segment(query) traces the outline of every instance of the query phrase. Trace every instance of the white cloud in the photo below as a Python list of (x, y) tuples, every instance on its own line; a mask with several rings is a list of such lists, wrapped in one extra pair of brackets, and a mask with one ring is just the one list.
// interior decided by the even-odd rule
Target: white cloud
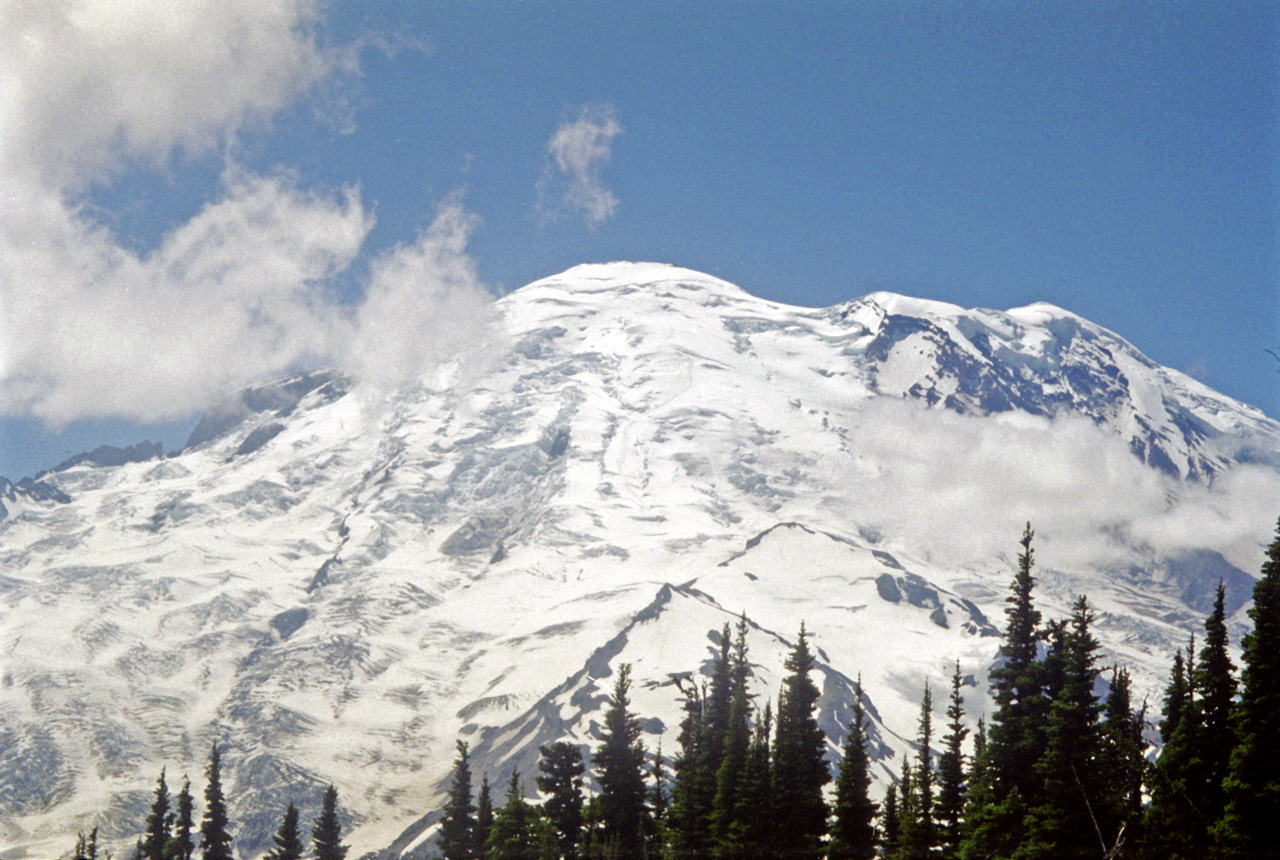
[[(332, 291), (333, 280), (358, 258), (374, 221), (354, 188), (318, 194), (288, 174), (255, 175), (235, 166), (236, 139), (247, 126), (266, 127), (273, 115), (305, 95), (339, 92), (355, 71), (354, 48), (323, 48), (316, 33), (318, 9), (314, 0), (173, 3), (168, 0), (54, 0), (0, 5), (0, 263), (0, 415), (31, 415), (57, 426), (75, 419), (114, 416), (150, 422), (187, 416), (228, 390), (307, 363), (335, 363), (381, 379), (411, 377), (413, 362), (440, 361), (445, 344), (458, 345), (457, 331), (475, 331), (487, 298), (464, 251), (470, 223), (459, 205), (448, 205), (419, 243), (375, 260), (363, 305), (345, 306)], [(123, 170), (162, 167), (171, 157), (218, 155), (228, 164), (217, 197), (141, 255), (84, 214), (77, 200), (84, 191)], [(379, 359), (361, 359), (352, 344), (378, 348)], [(450, 311), (467, 316), (432, 333)]]
[(318, 12), (314, 0), (257, 0), (250, 2), (143, 0), (48, 0), (5, 4), (0, 10), (0, 162), (6, 174), (29, 171), (44, 186), (69, 189), (100, 179), (132, 159), (162, 164), (176, 151), (196, 155), (229, 142), (245, 124), (261, 123), (336, 71), (351, 68), (348, 54), (319, 47), (314, 32)]
[(563, 122), (556, 130), (548, 144), (548, 163), (539, 182), (539, 209), (551, 217), (561, 211), (581, 214), (592, 224), (600, 223), (612, 216), (619, 200), (603, 185), (601, 177), (602, 168), (611, 158), (612, 140), (623, 131), (611, 105), (589, 105), (583, 107), (576, 120)]
[(479, 279), (465, 247), (478, 221), (455, 199), (442, 203), (432, 224), (411, 244), (398, 246), (374, 262), (353, 332), (341, 356), (342, 364), (361, 380), (382, 390), (415, 380), (425, 368), (442, 365), (455, 356), (481, 354), (489, 344), (492, 298), (479, 287)]
[(859, 454), (848, 473), (833, 477), (848, 494), (838, 503), (848, 507), (855, 521), (866, 523), (943, 563), (965, 565), (1012, 553), (1025, 522), (1035, 527), (1042, 560), (1060, 569), (1107, 567), (1145, 560), (1133, 556), (1133, 547), (1145, 547), (1157, 557), (1208, 546), (1217, 547), (1232, 564), (1251, 572), (1260, 563), (1259, 535), (1270, 536), (1280, 501), (1280, 476), (1265, 467), (1238, 466), (1218, 476), (1211, 485), (1177, 481), (1141, 464), (1121, 438), (1077, 415), (1050, 420), (1013, 412), (991, 417), (971, 417), (886, 398), (867, 402), (850, 428), (852, 446)]

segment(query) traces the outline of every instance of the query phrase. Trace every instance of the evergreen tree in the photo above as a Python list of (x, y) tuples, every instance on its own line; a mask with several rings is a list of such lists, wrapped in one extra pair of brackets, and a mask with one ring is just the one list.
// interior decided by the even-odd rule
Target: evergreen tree
[(706, 835), (700, 824), (696, 787), (700, 781), (700, 766), (703, 758), (701, 746), (704, 711), (704, 699), (697, 685), (691, 680), (678, 686), (684, 696), (682, 720), (677, 740), (680, 750), (673, 761), (674, 781), (671, 794), (671, 804), (669, 812), (670, 852), (674, 858), (704, 858), (707, 850)]
[(476, 860), (488, 860), (488, 849), (487, 844), (494, 824), (494, 811), (492, 800), (491, 788), (486, 773), (482, 778), (476, 806), (475, 838), (474, 849)]
[(820, 693), (809, 675), (814, 666), (814, 658), (808, 647), (807, 633), (802, 623), (796, 645), (784, 664), (788, 673), (783, 682), (778, 707), (772, 766), (772, 794), (774, 818), (771, 830), (773, 855), (793, 857), (802, 860), (821, 857), (828, 813), (822, 790), (831, 777), (825, 759), (826, 737), (817, 724), (814, 712)]
[(184, 777), (184, 784), (176, 799), (176, 815), (172, 835), (165, 849), (166, 860), (191, 860), (194, 849), (193, 831), (194, 827), (193, 811), (193, 800), (190, 789), (190, 780)]
[(559, 855), (564, 860), (576, 860), (583, 819), (583, 805), (582, 790), (585, 768), (579, 748), (567, 742), (562, 741), (540, 747), (539, 775), (536, 780), (537, 788), (548, 797), (543, 805), (543, 812), (556, 832)]
[(170, 838), (170, 828), (172, 821), (170, 810), (170, 798), (165, 779), (165, 772), (162, 768), (162, 772), (158, 780), (154, 799), (146, 823), (146, 833), (143, 840), (143, 860), (165, 860), (165, 850)]
[(301, 860), (303, 848), (299, 833), (299, 814), (295, 805), (291, 801), (285, 812), (280, 827), (272, 839), (276, 847), (265, 855), (265, 860)]
[(642, 857), (645, 835), (650, 829), (645, 802), (646, 794), (643, 775), (645, 753), (639, 739), (641, 732), (639, 721), (630, 710), (630, 664), (622, 664), (605, 713), (601, 745), (594, 757), (597, 778), (601, 791), (599, 798), (605, 844), (616, 860), (629, 860)]
[(205, 808), (201, 824), (202, 857), (206, 860), (233, 860), (230, 846), (231, 842), (225, 799), (221, 785), (221, 761), (218, 746), (214, 742), (206, 771)]
[(1215, 830), (1222, 853), (1229, 858), (1267, 860), (1280, 859), (1280, 527), (1278, 523), (1276, 537), (1268, 548), (1259, 579), (1253, 590), (1253, 606), (1248, 610), (1254, 629), (1245, 636), (1242, 645), (1242, 694), (1236, 709), (1237, 744), (1232, 752), (1228, 774), (1223, 786), (1226, 799), (1225, 814)]
[(827, 853), (828, 860), (872, 860), (875, 856), (876, 843), (874, 822), (878, 806), (870, 800), (870, 759), (866, 748), (867, 732), (860, 680), (855, 687), (853, 714), (843, 751), (836, 788), (833, 812), (834, 816)]
[(476, 844), (476, 833), (475, 806), (472, 800), (471, 774), (468, 745), (460, 739), (457, 743), (457, 756), (455, 760), (451, 783), (440, 827), (440, 848), (444, 860), (475, 860)]
[(667, 778), (661, 746), (659, 742), (649, 776), (651, 782), (647, 799), (650, 819), (653, 824), (653, 831), (650, 837), (647, 855), (650, 860), (656, 860), (664, 855), (666, 846), (669, 842), (668, 813), (670, 804), (667, 788)]
[(322, 803), (322, 811), (314, 826), (312, 837), (313, 852), (315, 860), (344, 860), (349, 848), (341, 844), (341, 824), (339, 819), (337, 806), (338, 792), (332, 784), (326, 790)]
[(1202, 752), (1208, 783), (1204, 812), (1209, 819), (1215, 821), (1221, 816), (1226, 802), (1222, 787), (1227, 773), (1232, 749), (1235, 743), (1232, 713), (1237, 686), (1233, 665), (1228, 652), (1228, 637), (1225, 620), (1225, 589), (1221, 580), (1217, 587), (1213, 609), (1205, 624), (1205, 638), (1193, 683), (1198, 694), (1202, 728)]
[(1182, 715), (1190, 703), (1191, 689), (1183, 658), (1182, 650), (1178, 649), (1175, 653), (1171, 676), (1163, 697), (1163, 718), (1158, 726), (1162, 743), (1168, 743), (1177, 727)]
[(744, 613), (739, 622), (730, 667), (730, 704), (716, 777), (716, 787), (711, 810), (711, 834), (716, 847), (715, 855), (723, 860), (740, 860), (746, 851), (747, 809), (743, 795), (747, 788), (750, 750), (752, 737), (750, 723), (750, 702), (747, 689), (747, 681), (750, 674), (746, 643), (747, 621)]
[(1041, 801), (1031, 809), (1028, 834), (1021, 849), (1021, 856), (1046, 859), (1105, 856), (1114, 844), (1115, 833), (1102, 833), (1096, 815), (1105, 794), (1097, 765), (1102, 756), (1102, 740), (1099, 725), (1101, 706), (1093, 693), (1097, 679), (1096, 656), (1098, 644), (1090, 629), (1093, 618), (1086, 598), (1082, 596), (1074, 604), (1071, 619), (1061, 645), (1063, 679), (1060, 691), (1051, 702), (1046, 730), (1046, 748), (1043, 756), (1034, 766), (1036, 774), (1043, 782)]
[(1104, 710), (1103, 736), (1105, 756), (1101, 764), (1103, 769), (1101, 783), (1105, 793), (1098, 815), (1103, 833), (1113, 835), (1113, 844), (1122, 846), (1140, 841), (1139, 826), (1143, 800), (1142, 786), (1145, 767), (1143, 729), (1146, 714), (1133, 712), (1130, 674), (1126, 669), (1114, 669)]
[(996, 707), (981, 765), (984, 780), (979, 799), (966, 805), (966, 825), (960, 853), (964, 858), (1011, 857), (1025, 836), (1025, 822), (1028, 806), (1039, 802), (1041, 783), (1034, 766), (1043, 757), (1048, 706), (1046, 695), (1046, 668), (1036, 664), (1041, 616), (1033, 604), (1034, 533), (1028, 522), (1022, 537), (1017, 570), (1006, 601), (1006, 630), (1000, 653), (1002, 662), (989, 676)]
[(936, 843), (936, 830), (934, 822), (934, 771), (932, 757), (932, 695), (930, 685), (926, 679), (918, 725), (916, 779), (918, 803), (918, 822), (914, 832), (915, 843), (912, 847), (912, 856), (927, 857)]
[(772, 790), (772, 772), (770, 748), (773, 721), (772, 704), (766, 701), (764, 713), (755, 725), (740, 804), (742, 811), (738, 817), (744, 824), (742, 843), (748, 847), (748, 854), (755, 857), (763, 856), (764, 847), (768, 844), (773, 821)]
[(896, 837), (885, 844), (885, 857), (889, 860), (917, 860), (919, 853), (919, 799), (915, 777), (911, 761), (908, 759), (903, 762), (902, 772), (898, 781), (898, 797)]
[(525, 801), (519, 783), (519, 772), (512, 773), (504, 806), (496, 812), (487, 844), (487, 854), (493, 860), (537, 860), (538, 834), (536, 811)]
[(900, 824), (898, 804), (898, 787), (896, 783), (891, 783), (886, 791), (881, 814), (881, 824), (880, 841), (885, 850), (885, 856), (889, 857), (893, 848), (900, 841)]
[(947, 732), (943, 739), (943, 751), (939, 758), (938, 769), (938, 791), (936, 819), (940, 827), (939, 840), (944, 858), (956, 857), (959, 849), (965, 794), (965, 772), (962, 746), (970, 730), (963, 724), (964, 711), (961, 690), (962, 680), (958, 660), (953, 673), (950, 698), (946, 714), (948, 719)]

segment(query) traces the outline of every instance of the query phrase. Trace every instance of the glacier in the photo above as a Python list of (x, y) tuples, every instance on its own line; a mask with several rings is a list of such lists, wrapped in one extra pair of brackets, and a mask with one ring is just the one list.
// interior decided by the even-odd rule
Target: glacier
[(327, 784), (337, 785), (355, 854), (419, 856), (430, 836), (458, 737), (472, 744), (474, 769), (498, 786), (517, 768), (531, 782), (539, 745), (564, 738), (590, 748), (617, 665), (630, 662), (647, 748), (675, 753), (680, 684), (707, 669), (724, 625), (746, 613), (757, 701), (776, 695), (786, 653), (803, 621), (819, 657), (820, 719), (836, 758), (859, 676), (871, 702), (874, 772), (882, 788), (910, 750), (923, 683), (944, 690), (958, 660), (971, 722), (986, 712), (986, 677), (997, 651), (1004, 599), (1023, 522), (1037, 528), (1038, 604), (1048, 617), (1063, 616), (1076, 593), (1089, 594), (1107, 661), (1127, 665), (1154, 707), (1173, 651), (1200, 625), (1217, 581), (1226, 581), (1236, 643), (1261, 555), (1280, 509), (1280, 423), (1144, 356), (1121, 337), (1051, 304), (994, 312), (877, 292), (824, 310), (780, 306), (706, 274), (657, 263), (585, 264), (501, 297), (487, 354), (440, 369), (397, 391), (379, 391), (318, 368), (237, 393), (206, 413), (182, 451), (76, 458), (32, 480), (0, 483), (0, 856), (56, 856), (93, 825), (120, 855), (137, 838), (160, 767), (199, 786), (210, 744), (220, 743), (239, 853), (260, 854), (290, 800), (311, 817)]

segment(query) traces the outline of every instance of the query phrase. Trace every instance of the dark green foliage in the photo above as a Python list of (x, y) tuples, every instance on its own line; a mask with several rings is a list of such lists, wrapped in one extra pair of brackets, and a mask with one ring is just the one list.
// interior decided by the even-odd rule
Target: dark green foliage
[(212, 747), (210, 759), (206, 771), (205, 808), (201, 824), (202, 857), (206, 860), (232, 860), (231, 839), (225, 799), (221, 784), (221, 765), (220, 752), (216, 743)]
[(912, 856), (928, 856), (936, 843), (934, 816), (934, 770), (932, 756), (932, 693), (927, 679), (924, 688), (918, 725), (916, 779), (916, 792), (918, 800), (917, 817), (913, 831), (914, 842), (911, 852)]
[(476, 852), (476, 809), (472, 801), (471, 774), (468, 745), (459, 740), (452, 778), (441, 823), (439, 844), (444, 860), (475, 860)]
[(1143, 731), (1145, 712), (1134, 713), (1132, 706), (1131, 680), (1127, 669), (1113, 670), (1104, 712), (1103, 734), (1102, 783), (1105, 793), (1098, 812), (1103, 833), (1114, 834), (1114, 843), (1122, 846), (1139, 842), (1143, 778), (1145, 767)]
[(666, 847), (670, 841), (670, 832), (668, 824), (668, 816), (670, 805), (668, 790), (668, 780), (660, 741), (649, 774), (650, 785), (648, 791), (647, 802), (652, 829), (648, 836), (647, 856), (652, 860), (659, 860), (666, 855)]
[(1159, 724), (1162, 743), (1168, 743), (1172, 737), (1183, 714), (1190, 705), (1191, 689), (1181, 648), (1175, 654), (1170, 680), (1164, 694), (1163, 703), (1163, 718)]
[(622, 664), (605, 713), (601, 744), (594, 757), (598, 782), (600, 786), (600, 811), (604, 842), (612, 857), (621, 860), (643, 857), (646, 833), (650, 830), (643, 773), (645, 753), (639, 739), (641, 731), (638, 719), (630, 710), (630, 664)]
[(312, 837), (313, 853), (315, 860), (344, 860), (349, 848), (341, 844), (341, 826), (338, 815), (337, 806), (338, 793), (335, 786), (330, 785), (324, 794), (321, 813), (314, 826)]
[(576, 860), (578, 843), (581, 835), (583, 816), (582, 784), (585, 767), (579, 750), (575, 745), (563, 741), (540, 747), (539, 775), (536, 780), (539, 791), (548, 796), (541, 809), (557, 834), (558, 856), (564, 860)]
[(474, 849), (477, 860), (487, 860), (488, 856), (487, 843), (494, 824), (494, 812), (490, 785), (486, 773), (483, 777), (476, 804), (475, 843)]
[(1202, 752), (1208, 783), (1205, 812), (1212, 820), (1220, 817), (1225, 805), (1222, 783), (1225, 779), (1235, 738), (1232, 714), (1237, 686), (1233, 666), (1228, 653), (1228, 638), (1225, 620), (1225, 590), (1221, 581), (1217, 588), (1213, 609), (1205, 624), (1205, 640), (1193, 679), (1193, 686), (1199, 698), (1198, 702), (1202, 725)]
[(299, 814), (295, 805), (291, 802), (287, 808), (278, 831), (272, 837), (275, 847), (265, 855), (265, 860), (298, 860), (302, 857), (303, 849), (299, 831)]
[[(82, 832), (78, 833), (76, 845), (71, 860), (98, 860), (98, 828), (94, 827), (87, 838)], [(110, 853), (105, 854), (105, 860), (110, 860)]]
[(814, 666), (814, 658), (808, 647), (807, 633), (802, 623), (797, 643), (784, 665), (788, 673), (783, 682), (778, 707), (772, 762), (772, 807), (775, 818), (771, 830), (773, 855), (793, 857), (798, 860), (821, 857), (828, 812), (823, 796), (823, 786), (830, 781), (830, 773), (824, 759), (826, 738), (817, 724), (814, 712), (820, 693), (809, 675)]
[(956, 856), (959, 848), (966, 782), (962, 746), (970, 730), (963, 724), (964, 711), (961, 690), (962, 679), (958, 660), (952, 676), (951, 693), (946, 714), (948, 719), (947, 732), (942, 741), (943, 749), (938, 762), (938, 796), (935, 817), (939, 826), (938, 839), (944, 857), (949, 858)]
[(1254, 630), (1245, 636), (1242, 645), (1241, 697), (1236, 710), (1236, 746), (1231, 755), (1228, 774), (1223, 785), (1226, 801), (1224, 814), (1214, 831), (1223, 855), (1234, 860), (1279, 858), (1280, 854), (1280, 529), (1278, 525), (1277, 534), (1267, 551), (1260, 578), (1253, 589), (1253, 606), (1248, 610)]
[(888, 786), (882, 808), (880, 835), (881, 841), (886, 850), (886, 856), (893, 846), (897, 844), (900, 838), (898, 799), (898, 787), (896, 783)]
[(194, 827), (193, 811), (193, 799), (190, 789), (190, 780), (184, 777), (184, 784), (176, 799), (176, 815), (171, 837), (165, 849), (166, 860), (191, 860), (194, 849), (193, 831)]
[(1020, 541), (1022, 550), (1018, 558), (1018, 569), (1006, 600), (1006, 631), (1000, 652), (1003, 663), (991, 672), (990, 681), (996, 707), (982, 761), (983, 781), (979, 795), (966, 806), (966, 832), (960, 855), (967, 858), (1012, 856), (1025, 835), (1025, 815), (1028, 804), (1038, 804), (1041, 784), (1035, 768), (1043, 753), (1048, 712), (1046, 686), (1059, 684), (1055, 671), (1036, 663), (1041, 614), (1035, 609), (1032, 594), (1034, 587), (1034, 551), (1031, 545), (1034, 535), (1029, 522)]
[(717, 847), (716, 855), (724, 860), (735, 860), (746, 855), (750, 811), (747, 804), (749, 769), (752, 736), (750, 724), (750, 701), (747, 689), (747, 681), (750, 674), (746, 642), (747, 622), (744, 614), (738, 626), (730, 667), (730, 702), (719, 764), (716, 770), (716, 786), (711, 808), (711, 835)]
[(512, 773), (504, 806), (496, 812), (487, 843), (487, 856), (493, 860), (537, 860), (539, 830), (537, 813), (525, 800), (519, 784), (519, 771)]
[(1188, 647), (1185, 673), (1190, 691), (1176, 720), (1176, 724), (1162, 750), (1151, 783), (1151, 803), (1144, 817), (1145, 847), (1150, 854), (1175, 859), (1209, 857), (1215, 839), (1210, 835), (1216, 826), (1222, 841), (1230, 842), (1228, 825), (1218, 824), (1226, 808), (1225, 784), (1235, 737), (1233, 721), (1233, 699), (1237, 684), (1227, 649), (1223, 586), (1219, 584), (1213, 609), (1205, 623), (1206, 637), (1197, 662), (1192, 662), (1194, 639)]
[(874, 822), (878, 806), (870, 800), (870, 760), (866, 749), (867, 733), (860, 681), (856, 686), (853, 712), (837, 779), (833, 811), (834, 815), (827, 852), (827, 860), (870, 860), (875, 856), (876, 842)]
[(165, 850), (170, 838), (170, 828), (172, 821), (170, 810), (170, 798), (165, 779), (164, 769), (158, 779), (154, 799), (147, 819), (142, 851), (144, 860), (165, 860)]
[(1051, 858), (1104, 856), (1115, 840), (1115, 833), (1102, 833), (1096, 817), (1106, 792), (1097, 766), (1102, 756), (1102, 740), (1099, 722), (1101, 707), (1093, 693), (1098, 674), (1095, 664), (1098, 645), (1090, 629), (1093, 617), (1085, 597), (1080, 597), (1073, 607), (1072, 617), (1060, 643), (1062, 672), (1061, 688), (1052, 700), (1049, 711), (1044, 755), (1034, 763), (1035, 773), (1043, 782), (1039, 803), (1030, 809), (1029, 831), (1020, 856)]
[(708, 849), (708, 838), (700, 811), (700, 799), (697, 792), (703, 758), (702, 741), (705, 698), (696, 684), (691, 680), (680, 688), (684, 696), (683, 715), (677, 740), (681, 750), (673, 761), (675, 779), (671, 794), (668, 826), (671, 836), (671, 855), (678, 858), (704, 858)]

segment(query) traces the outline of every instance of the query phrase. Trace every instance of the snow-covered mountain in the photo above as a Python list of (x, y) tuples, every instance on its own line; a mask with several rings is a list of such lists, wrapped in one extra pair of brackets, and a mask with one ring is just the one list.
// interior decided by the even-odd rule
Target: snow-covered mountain
[(338, 785), (356, 851), (410, 852), (424, 844), (458, 738), (471, 742), (476, 769), (500, 785), (513, 768), (532, 775), (539, 744), (564, 738), (591, 745), (616, 666), (631, 662), (648, 746), (675, 752), (679, 682), (706, 669), (723, 626), (746, 612), (757, 694), (775, 696), (784, 658), (803, 620), (821, 659), (821, 720), (836, 753), (858, 675), (871, 699), (878, 775), (897, 771), (913, 733), (923, 683), (942, 691), (957, 660), (972, 686), (965, 695), (974, 720), (981, 713), (1022, 523), (1035, 523), (1041, 608), (1051, 617), (1087, 591), (1108, 656), (1133, 668), (1140, 691), (1159, 689), (1172, 651), (1201, 622), (1217, 580), (1225, 578), (1238, 624), (1280, 503), (1280, 424), (1152, 361), (1114, 334), (1049, 304), (997, 313), (877, 293), (828, 310), (770, 304), (708, 275), (651, 263), (581, 266), (500, 298), (493, 339), (468, 358), (401, 391), (375, 392), (319, 370), (236, 394), (203, 418), (184, 451), (163, 459), (151, 447), (91, 453), (32, 480), (0, 486), (0, 856), (54, 856), (95, 823), (106, 838), (133, 843), (161, 765), (198, 785), (210, 744), (220, 742), (243, 854), (261, 852), (288, 801), (313, 813), (325, 784)]

